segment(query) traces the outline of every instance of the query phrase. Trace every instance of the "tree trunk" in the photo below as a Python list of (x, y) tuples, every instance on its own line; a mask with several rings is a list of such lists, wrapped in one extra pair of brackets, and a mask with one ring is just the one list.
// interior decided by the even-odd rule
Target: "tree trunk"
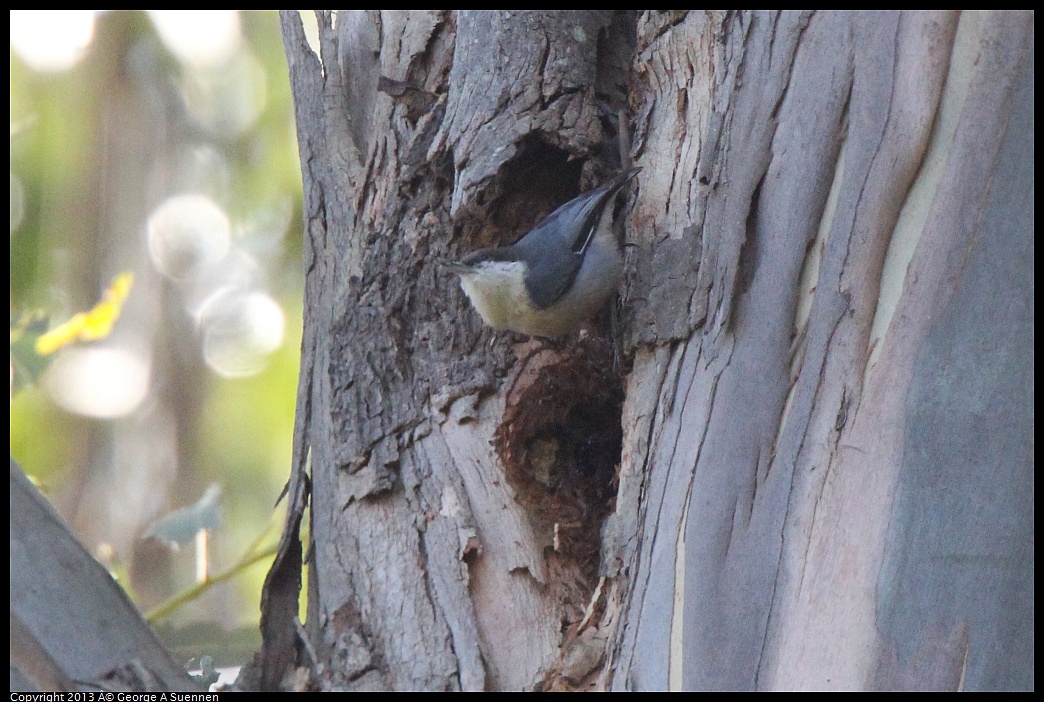
[[(873, 13), (353, 12), (320, 16), (321, 62), (307, 47), (297, 14), (283, 17), (304, 172), (308, 271), (298, 424), (288, 531), (265, 590), (259, 686), (334, 689), (959, 689), (1032, 689), (1033, 13)], [(629, 108), (639, 193), (627, 215), (628, 269), (616, 341), (600, 329), (555, 345), (489, 332), (433, 258), (514, 241), (551, 210), (621, 167), (617, 115)], [(297, 533), (311, 495), (307, 628), (294, 623), (302, 557)]]

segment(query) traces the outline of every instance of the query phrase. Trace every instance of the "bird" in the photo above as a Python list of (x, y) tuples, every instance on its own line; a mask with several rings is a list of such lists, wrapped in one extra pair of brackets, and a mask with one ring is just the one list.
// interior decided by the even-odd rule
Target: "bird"
[(442, 266), (459, 277), (463, 290), (485, 323), (498, 330), (509, 330), (531, 336), (553, 338), (565, 335), (600, 309), (617, 288), (623, 273), (623, 259), (612, 221), (614, 196), (642, 169), (630, 168), (600, 187), (580, 195), (559, 207), (513, 245), (476, 250), (458, 261), (438, 260)]

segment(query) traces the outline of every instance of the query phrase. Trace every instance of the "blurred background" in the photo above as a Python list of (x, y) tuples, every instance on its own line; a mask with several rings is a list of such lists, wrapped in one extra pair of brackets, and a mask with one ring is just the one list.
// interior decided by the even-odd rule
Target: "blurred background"
[[(35, 310), (49, 315), (51, 327), (95, 306), (118, 273), (133, 273), (133, 285), (110, 335), (97, 341), (72, 343), (40, 361), (42, 371), (12, 380), (11, 452), (89, 550), (108, 567), (146, 614), (188, 591), (197, 579), (232, 571), (235, 576), (165, 609), (154, 625), (182, 662), (207, 654), (219, 665), (239, 664), (257, 648), (259, 591), (281, 526), (282, 509), (274, 507), (289, 470), (300, 339), (302, 290), (300, 175), (287, 71), (277, 14), (270, 12), (200, 11), (11, 11), (10, 293), (12, 324)], [(206, 547), (193, 533), (198, 525), (210, 527)], [(12, 334), (12, 373), (20, 369)], [(195, 509), (172, 513), (207, 496)]]

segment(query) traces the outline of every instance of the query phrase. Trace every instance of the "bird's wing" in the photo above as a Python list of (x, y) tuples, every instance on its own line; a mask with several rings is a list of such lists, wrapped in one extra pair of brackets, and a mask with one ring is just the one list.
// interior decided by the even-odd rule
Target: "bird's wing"
[(530, 295), (537, 307), (544, 309), (551, 306), (570, 289), (580, 269), (588, 247), (593, 239), (603, 213), (615, 194), (641, 169), (631, 168), (602, 187), (581, 195), (559, 207), (513, 247), (525, 253), (527, 259), (534, 262), (525, 282)]

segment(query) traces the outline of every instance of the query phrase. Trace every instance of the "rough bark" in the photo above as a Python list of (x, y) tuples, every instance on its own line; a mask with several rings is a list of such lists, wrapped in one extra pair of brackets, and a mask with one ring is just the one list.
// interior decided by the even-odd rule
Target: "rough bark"
[[(558, 512), (542, 507), (543, 487), (526, 469), (540, 446), (561, 454), (561, 440), (546, 441), (550, 424), (569, 421), (581, 398), (572, 396), (537, 417), (523, 410), (551, 393), (544, 370), (551, 365), (581, 388), (606, 372), (571, 354), (495, 338), (468, 309), (457, 284), (432, 265), (433, 256), (514, 240), (559, 204), (620, 166), (593, 153), (616, 141), (614, 134), (631, 47), (614, 13), (434, 13), (354, 12), (320, 16), (321, 61), (307, 48), (296, 14), (284, 14), (306, 192), (308, 283), (293, 506), (284, 549), (266, 588), (262, 687), (293, 686), (287, 675), (299, 646), (291, 614), (298, 582), (294, 542), (304, 503), (304, 455), (310, 450), (312, 542), (307, 646), (318, 659), (307, 685), (332, 689), (521, 689), (536, 686), (558, 656), (563, 628), (580, 619), (595, 581), (599, 516), (579, 525), (589, 500), (574, 486)], [(598, 408), (573, 423), (609, 422), (608, 466), (601, 465), (597, 509), (606, 511), (606, 490), (619, 449), (618, 413), (600, 412), (609, 391), (595, 388)], [(575, 540), (559, 531), (583, 532)]]

